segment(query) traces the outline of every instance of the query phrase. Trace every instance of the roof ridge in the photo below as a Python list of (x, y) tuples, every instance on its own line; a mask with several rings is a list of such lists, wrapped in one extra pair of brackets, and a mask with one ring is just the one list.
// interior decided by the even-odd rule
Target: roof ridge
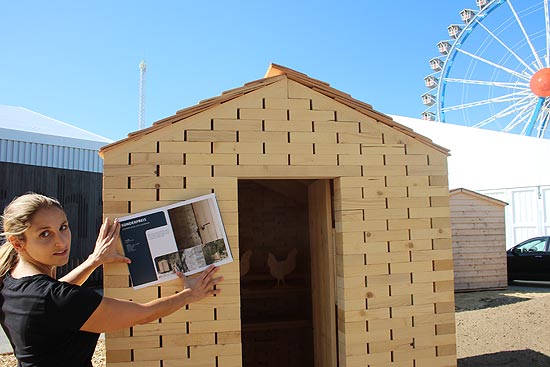
[(391, 117), (373, 109), (371, 105), (356, 99), (345, 93), (332, 87), (327, 83), (311, 78), (307, 75), (277, 64), (271, 63), (265, 76), (276, 75), (287, 75), (290, 79), (307, 86), (314, 90), (356, 110), (361, 113), (375, 118), (385, 124), (391, 127), (399, 130), (415, 139), (427, 144), (444, 153), (449, 155), (449, 150), (436, 144), (429, 138), (415, 132), (410, 128), (396, 122)]
[(105, 146), (100, 149), (100, 153), (129, 139), (144, 135), (161, 128), (166, 125), (171, 124), (241, 96), (286, 78), (290, 79), (353, 109), (360, 113), (376, 119), (382, 123), (400, 131), (405, 134), (423, 143), (431, 146), (435, 149), (449, 155), (449, 150), (436, 144), (430, 139), (395, 121), (389, 116), (373, 109), (371, 105), (355, 99), (348, 94), (332, 87), (326, 82), (312, 78), (305, 74), (281, 65), (271, 63), (269, 66), (264, 78), (249, 82), (240, 87), (225, 91), (219, 96), (202, 100), (196, 105), (183, 109), (177, 111), (175, 115), (160, 120), (156, 122), (150, 127), (128, 134), (128, 139), (123, 139)]
[(484, 194), (471, 190), (461, 187), (450, 190), (449, 194), (452, 195), (459, 193), (463, 193), (472, 196), (478, 197), (484, 200), (496, 203), (497, 204), (504, 205), (508, 205), (508, 203), (503, 201)]

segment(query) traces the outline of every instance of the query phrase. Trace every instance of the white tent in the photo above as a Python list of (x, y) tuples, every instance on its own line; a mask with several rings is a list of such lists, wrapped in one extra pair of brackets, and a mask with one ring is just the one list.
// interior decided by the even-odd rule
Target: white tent
[(464, 188), (476, 191), (508, 203), (505, 211), (507, 248), (528, 238), (543, 235), (550, 235), (550, 171), (546, 163), (550, 155), (550, 140), (493, 131), (399, 116), (390, 116), (396, 121), (431, 139), (435, 143), (450, 149), (450, 156), (448, 160), (449, 180), (449, 189)]
[(550, 140), (524, 136), (488, 130), (399, 116), (391, 116), (396, 122), (411, 128), (416, 132), (429, 138), (437, 144), (449, 149), (451, 155), (448, 160), (449, 172), (449, 189), (460, 188), (466, 188), (472, 190), (481, 190), (545, 185), (550, 185), (550, 172), (545, 163), (550, 156)]
[(102, 172), (102, 161), (98, 155), (99, 148), (112, 142), (111, 140), (49, 117), (21, 107), (0, 105), (0, 162), (36, 165), (50, 167), (96, 172)]

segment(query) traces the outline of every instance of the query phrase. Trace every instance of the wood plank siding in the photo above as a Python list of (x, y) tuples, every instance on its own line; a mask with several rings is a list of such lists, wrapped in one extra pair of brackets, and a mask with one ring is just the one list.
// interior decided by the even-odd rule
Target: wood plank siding
[(452, 233), (454, 271), (455, 291), (480, 289), (492, 289), (505, 288), (507, 284), (506, 248), (504, 211), (506, 203), (465, 189), (451, 190), (450, 197), (451, 223)]

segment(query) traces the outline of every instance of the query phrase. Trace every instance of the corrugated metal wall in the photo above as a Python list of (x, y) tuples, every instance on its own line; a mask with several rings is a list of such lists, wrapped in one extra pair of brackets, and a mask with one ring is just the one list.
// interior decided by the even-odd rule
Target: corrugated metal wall
[(544, 235), (550, 235), (550, 186), (535, 186), (531, 187), (513, 188), (488, 190), (479, 190), (479, 192), (510, 204), (505, 208), (506, 233), (506, 247), (509, 248), (522, 241), (534, 237)]
[(103, 161), (99, 156), (97, 150), (37, 143), (5, 139), (0, 139), (0, 161), (5, 162), (40, 166), (57, 168), (102, 173)]
[[(85, 260), (93, 250), (102, 219), (102, 174), (98, 173), (44, 167), (11, 163), (0, 162), (0, 199), (1, 211), (15, 197), (30, 191), (54, 197), (60, 201), (66, 211), (72, 235), (72, 243), (69, 263), (65, 266), (58, 269), (58, 277), (63, 275)], [(87, 284), (92, 285), (100, 285), (102, 281), (102, 269), (100, 268), (93, 273)]]

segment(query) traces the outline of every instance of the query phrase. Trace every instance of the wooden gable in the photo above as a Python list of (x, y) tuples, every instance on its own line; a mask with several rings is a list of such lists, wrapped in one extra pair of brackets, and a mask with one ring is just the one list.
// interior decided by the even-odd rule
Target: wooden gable
[(471, 200), (479, 200), (496, 205), (503, 206), (509, 205), (507, 203), (502, 201), (480, 193), (470, 190), (463, 188), (459, 188), (450, 190), (450, 195), (451, 197), (455, 196), (462, 197), (466, 200), (470, 199)]

